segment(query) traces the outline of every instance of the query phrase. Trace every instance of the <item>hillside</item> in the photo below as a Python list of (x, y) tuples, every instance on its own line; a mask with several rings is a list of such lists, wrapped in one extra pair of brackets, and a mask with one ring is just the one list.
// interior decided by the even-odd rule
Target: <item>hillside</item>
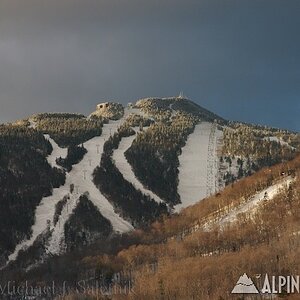
[[(48, 113), (38, 114), (12, 124), (1, 125), (0, 131), (1, 205), (2, 209), (0, 239), (2, 276), (14, 271), (30, 270), (46, 262), (54, 256), (88, 251), (94, 247), (100, 251), (115, 253), (134, 242), (138, 244), (157, 243), (174, 236), (191, 225), (200, 226), (197, 222), (203, 217), (221, 210), (227, 201), (246, 201), (258, 191), (272, 193), (272, 184), (281, 177), (275, 172), (272, 176), (262, 180), (261, 186), (248, 188), (243, 200), (236, 200), (241, 195), (234, 194), (228, 200), (224, 195), (243, 182), (242, 178), (255, 174), (260, 179), (259, 170), (282, 162), (286, 163), (294, 159), (299, 151), (300, 137), (298, 133), (278, 129), (227, 121), (187, 99), (180, 97), (168, 98), (145, 98), (124, 108), (121, 104), (105, 102), (98, 105), (96, 111), (88, 116), (69, 113)], [(161, 218), (171, 223), (166, 232), (147, 233), (148, 228)], [(252, 203), (261, 202), (261, 196), (257, 196)], [(204, 205), (200, 210), (194, 205), (200, 200), (199, 206)], [(139, 230), (145, 231), (146, 235), (141, 237)], [(239, 212), (244, 212), (246, 208), (240, 208)], [(212, 207), (209, 213), (206, 207)]]
[[(226, 188), (218, 195), (212, 196), (184, 210), (177, 214), (154, 223), (144, 230), (137, 230), (111, 241), (114, 247), (107, 247), (100, 242), (83, 251), (52, 259), (48, 263), (29, 272), (17, 275), (20, 281), (29, 280), (34, 282), (37, 278), (44, 284), (55, 278), (58, 282), (67, 278), (71, 281), (77, 282), (85, 279), (91, 288), (97, 282), (103, 288), (111, 286), (128, 290), (124, 295), (108, 294), (108, 299), (240, 299), (238, 295), (231, 295), (230, 293), (241, 274), (247, 273), (250, 277), (255, 278), (255, 274), (265, 274), (280, 275), (299, 274), (299, 263), (300, 191), (299, 187), (300, 163), (300, 155), (293, 161), (265, 169)], [(87, 290), (64, 299), (83, 299), (83, 295), (88, 299), (96, 299), (95, 290)], [(299, 299), (287, 294), (283, 290), (281, 296), (287, 299)], [(97, 299), (107, 299), (100, 294)], [(15, 276), (14, 272), (5, 276)], [(65, 268), (56, 268), (61, 264)]]

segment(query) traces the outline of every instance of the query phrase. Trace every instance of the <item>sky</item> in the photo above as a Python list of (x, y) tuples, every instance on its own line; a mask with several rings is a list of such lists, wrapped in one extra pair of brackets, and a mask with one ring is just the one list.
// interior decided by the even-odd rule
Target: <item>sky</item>
[(79, 112), (87, 114), (95, 110), (96, 103), (108, 100), (124, 103), (133, 102), (140, 98), (154, 96), (164, 97), (177, 95), (182, 91), (188, 98), (227, 119), (261, 124), (300, 131), (300, 41), (299, 37), (300, 19), (300, 0), (101, 0), (0, 0), (0, 122), (12, 121), (39, 112)]

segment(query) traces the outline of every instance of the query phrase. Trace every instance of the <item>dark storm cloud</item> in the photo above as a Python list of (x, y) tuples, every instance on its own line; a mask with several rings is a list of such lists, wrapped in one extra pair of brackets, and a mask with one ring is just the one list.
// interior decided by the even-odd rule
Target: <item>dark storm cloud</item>
[(37, 111), (74, 111), (88, 113), (93, 110), (96, 103), (102, 99), (115, 99), (124, 103), (146, 96), (166, 96), (178, 94), (182, 90), (193, 100), (226, 118), (259, 123), (299, 130), (300, 62), (299, 19), (300, 5), (299, 0), (235, 0), (199, 0), (195, 1), (187, 0), (158, 1), (150, 0), (104, 0), (0, 0), (0, 120), (6, 121), (25, 116)]

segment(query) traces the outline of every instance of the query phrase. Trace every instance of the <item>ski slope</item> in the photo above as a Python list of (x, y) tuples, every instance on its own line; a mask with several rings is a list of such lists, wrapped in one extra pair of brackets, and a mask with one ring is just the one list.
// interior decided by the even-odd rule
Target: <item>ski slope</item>
[(53, 255), (57, 255), (64, 252), (66, 247), (65, 248), (65, 243), (64, 236), (65, 238), (64, 226), (67, 221), (79, 202), (79, 199), (80, 195), (78, 191), (74, 191), (72, 195), (68, 194), (70, 198), (62, 210), (59, 218), (58, 221), (54, 227), (53, 230), (47, 249), (47, 253), (51, 253)]
[(262, 139), (270, 141), (274, 141), (282, 145), (284, 145), (290, 148), (295, 150), (295, 148), (290, 145), (290, 144), (286, 142), (281, 138), (279, 138), (275, 136), (268, 136), (270, 137), (265, 137)]
[(194, 204), (198, 201), (216, 192), (218, 188), (218, 167), (217, 144), (218, 140), (222, 137), (222, 132), (216, 128), (215, 123), (201, 122), (200, 124), (196, 125), (193, 133), (189, 135), (185, 146), (182, 150), (182, 153), (179, 157), (179, 177), (178, 192), (181, 198), (182, 203), (176, 206), (176, 212), (183, 208)]
[(216, 219), (206, 223), (204, 227), (206, 230), (210, 230), (213, 226), (217, 225), (224, 228), (228, 224), (237, 221), (239, 215), (243, 213), (255, 213), (262, 203), (266, 201), (270, 201), (284, 189), (288, 187), (294, 180), (290, 176), (269, 187), (256, 194), (250, 198), (244, 203), (238, 207), (234, 209), (224, 216), (216, 220)]
[[(115, 149), (113, 153), (113, 157), (116, 166), (123, 176), (128, 182), (132, 183), (134, 187), (142, 192), (143, 194), (148, 195), (157, 202), (160, 203), (164, 201), (154, 193), (143, 186), (143, 185), (136, 177), (130, 165), (125, 157), (124, 153), (132, 144), (137, 135), (133, 135), (133, 136), (122, 138), (119, 145), (118, 149)], [(137, 132), (138, 132), (139, 128), (132, 128)]]
[[(122, 233), (132, 230), (133, 226), (116, 214), (113, 207), (110, 203), (95, 186), (92, 180), (92, 175), (95, 168), (99, 165), (105, 141), (109, 138), (110, 134), (113, 134), (131, 111), (126, 110), (123, 118), (117, 121), (111, 121), (103, 126), (103, 131), (101, 136), (95, 137), (84, 143), (87, 152), (82, 160), (78, 164), (73, 166), (72, 170), (66, 174), (66, 181), (64, 185), (53, 190), (53, 195), (43, 198), (40, 203), (35, 212), (35, 223), (32, 227), (32, 234), (30, 238), (17, 245), (15, 250), (9, 257), (9, 261), (15, 260), (20, 250), (25, 249), (31, 246), (39, 235), (43, 233), (49, 227), (53, 232), (48, 251), (54, 254), (61, 252), (61, 242), (64, 237), (64, 225), (70, 216), (73, 210), (76, 206), (76, 197), (85, 192), (89, 192), (89, 198), (98, 209), (104, 217), (110, 221), (113, 227), (114, 231)], [(55, 211), (55, 205), (67, 195), (70, 193), (70, 184), (74, 184), (75, 190), (74, 192), (78, 194), (71, 197), (68, 204), (68, 211), (62, 213), (58, 223), (54, 227), (53, 218)], [(57, 155), (62, 156), (65, 150), (60, 148), (56, 143), (53, 143), (53, 153), (47, 158), (49, 163), (56, 166), (55, 160)], [(62, 228), (57, 228), (58, 225)]]
[(66, 158), (68, 149), (59, 147), (57, 143), (47, 134), (44, 134), (45, 139), (49, 141), (51, 143), (53, 150), (52, 152), (47, 158), (48, 163), (53, 167), (55, 167), (63, 169), (61, 166), (57, 165), (56, 160), (56, 159), (60, 157), (62, 158)]
[[(50, 155), (48, 155), (47, 160), (49, 164), (53, 167), (61, 168), (62, 170), (62, 167), (56, 164), (56, 159), (60, 157), (64, 159), (67, 155), (67, 148), (62, 148), (51, 138), (49, 134), (44, 134), (45, 139), (49, 141), (52, 146), (53, 149)], [(36, 127), (37, 126), (35, 121), (34, 120), (30, 118), (29, 121), (29, 126), (27, 127), (35, 129)]]

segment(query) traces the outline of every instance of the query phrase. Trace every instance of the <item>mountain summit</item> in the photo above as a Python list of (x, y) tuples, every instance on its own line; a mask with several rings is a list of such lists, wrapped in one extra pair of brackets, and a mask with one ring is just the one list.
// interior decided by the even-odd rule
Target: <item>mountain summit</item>
[(150, 114), (160, 114), (163, 112), (171, 112), (178, 111), (194, 115), (199, 117), (205, 121), (212, 121), (216, 120), (221, 121), (226, 121), (224, 119), (202, 107), (194, 102), (183, 96), (177, 96), (179, 97), (157, 98), (147, 98), (141, 99), (136, 102), (136, 107), (142, 109), (145, 113)]

